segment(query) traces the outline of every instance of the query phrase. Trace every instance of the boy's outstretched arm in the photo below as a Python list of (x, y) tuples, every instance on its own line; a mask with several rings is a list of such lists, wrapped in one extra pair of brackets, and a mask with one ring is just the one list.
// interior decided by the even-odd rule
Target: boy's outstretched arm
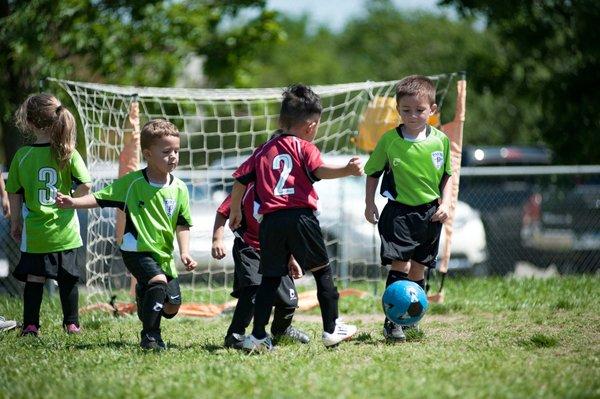
[(189, 241), (190, 233), (189, 226), (178, 225), (176, 229), (176, 235), (179, 247), (180, 254), (180, 258), (187, 271), (194, 270), (198, 263), (190, 256), (189, 251)]
[(84, 196), (90, 194), (91, 188), (92, 187), (91, 183), (83, 183), (79, 185), (78, 185), (74, 191), (73, 192), (72, 197), (75, 198), (83, 197)]
[(241, 207), (242, 199), (246, 189), (246, 186), (241, 183), (237, 180), (235, 180), (232, 190), (231, 195), (231, 200), (229, 222), (229, 226), (232, 231), (237, 229), (241, 225), (242, 219), (242, 214)]
[(224, 230), (227, 219), (221, 213), (217, 212), (216, 213), (213, 230), (212, 241), (212, 245), (211, 254), (213, 258), (218, 259), (223, 259), (226, 255), (226, 250), (223, 241)]
[(56, 203), (59, 208), (64, 209), (83, 209), (99, 207), (99, 205), (95, 197), (91, 194), (85, 195), (81, 197), (75, 198), (63, 194), (59, 192), (56, 196)]
[(345, 166), (340, 166), (324, 164), (315, 170), (314, 175), (319, 179), (332, 179), (344, 177), (352, 175), (357, 176), (361, 176), (363, 173), (363, 167), (358, 157), (352, 157), (349, 161)]
[(379, 179), (371, 176), (366, 176), (365, 201), (365, 217), (367, 221), (373, 224), (377, 224), (379, 217), (379, 213), (376, 205), (374, 201), (374, 198)]

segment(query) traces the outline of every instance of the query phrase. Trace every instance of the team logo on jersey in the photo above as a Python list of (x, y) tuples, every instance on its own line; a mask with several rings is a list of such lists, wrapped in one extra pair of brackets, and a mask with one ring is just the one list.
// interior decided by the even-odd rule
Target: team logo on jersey
[(439, 151), (435, 151), (431, 153), (432, 161), (432, 162), (436, 169), (440, 169), (442, 166), (444, 162), (444, 157), (443, 152)]
[(171, 217), (173, 214), (175, 209), (176, 201), (175, 199), (168, 198), (164, 200), (164, 204), (165, 210), (168, 216)]
[(393, 163), (392, 161), (393, 167), (395, 167), (401, 164), (401, 158), (393, 158)]

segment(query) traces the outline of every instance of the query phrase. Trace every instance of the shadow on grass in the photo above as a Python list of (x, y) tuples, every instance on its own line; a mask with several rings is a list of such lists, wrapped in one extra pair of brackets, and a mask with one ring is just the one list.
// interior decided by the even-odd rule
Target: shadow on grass
[(98, 349), (134, 349), (139, 347), (138, 343), (129, 342), (125, 341), (104, 341), (106, 342), (84, 343), (80, 343), (66, 346), (67, 349), (87, 350)]

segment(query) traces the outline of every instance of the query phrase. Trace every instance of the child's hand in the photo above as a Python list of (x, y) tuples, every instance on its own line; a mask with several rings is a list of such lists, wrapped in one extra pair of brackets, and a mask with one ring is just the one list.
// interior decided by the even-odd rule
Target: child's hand
[(438, 206), (438, 208), (434, 215), (432, 216), (431, 221), (434, 222), (439, 222), (443, 223), (448, 219), (449, 215), (449, 206), (443, 202)]
[(22, 228), (22, 224), (20, 223), (11, 223), (11, 229), (10, 233), (15, 242), (20, 243), (21, 241)]
[(346, 166), (346, 169), (349, 174), (349, 175), (360, 176), (363, 174), (363, 167), (359, 158), (357, 157), (352, 157)]
[(211, 254), (214, 259), (219, 259), (217, 260), (223, 259), (226, 255), (226, 250), (222, 240), (214, 240), (212, 245)]
[(9, 219), (10, 217), (10, 209), (8, 197), (6, 194), (2, 199), (2, 211), (5, 218)]
[(58, 208), (72, 208), (74, 204), (73, 198), (71, 197), (58, 192), (55, 198), (56, 204)]
[(303, 275), (302, 269), (298, 263), (292, 255), (288, 263), (289, 275), (294, 279), (298, 279), (302, 277)]
[(229, 226), (232, 231), (233, 231), (240, 227), (242, 219), (242, 214), (241, 209), (234, 209), (233, 206), (230, 210), (229, 221)]
[(182, 253), (180, 258), (187, 271), (191, 271), (195, 269), (197, 265), (197, 262), (193, 260), (193, 259), (190, 255), (186, 253)]
[(377, 224), (379, 217), (379, 213), (377, 207), (374, 202), (371, 202), (366, 205), (365, 211), (364, 215), (365, 215), (366, 220), (372, 224)]

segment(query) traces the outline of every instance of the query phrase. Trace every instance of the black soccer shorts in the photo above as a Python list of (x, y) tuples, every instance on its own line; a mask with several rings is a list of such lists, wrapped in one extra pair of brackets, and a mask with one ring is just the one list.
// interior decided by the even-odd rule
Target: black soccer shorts
[(431, 268), (435, 269), (442, 223), (438, 222), (431, 222), (431, 218), (438, 208), (437, 200), (430, 203), (417, 206), (410, 206), (389, 199), (382, 212), (378, 224), (378, 228), (381, 239), (381, 265), (387, 265), (395, 261), (406, 261), (413, 260)]

